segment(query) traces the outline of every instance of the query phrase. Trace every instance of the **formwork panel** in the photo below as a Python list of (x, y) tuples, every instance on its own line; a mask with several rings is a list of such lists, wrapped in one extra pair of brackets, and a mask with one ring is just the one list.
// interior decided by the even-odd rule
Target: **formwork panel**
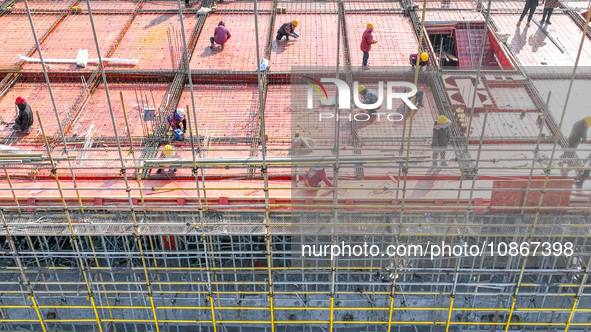
[[(431, 10), (436, 9), (476, 9), (476, 4), (471, 1), (462, 1), (442, 0), (444, 1), (438, 0), (427, 0), (426, 8)], [(423, 9), (423, 1), (418, 1), (413, 3), (418, 5), (417, 10), (418, 11)]]
[[(178, 10), (178, 5), (177, 1), (146, 1), (141, 10), (145, 10), (149, 11), (152, 10), (156, 11), (161, 10)], [(181, 7), (183, 10), (188, 9), (198, 9), (201, 4), (201, 1), (194, 1), (196, 0), (191, 1), (190, 7), (188, 8), (185, 7), (185, 1), (183, 0), (181, 3)]]
[[(218, 11), (223, 11), (225, 10), (235, 12), (241, 12), (254, 11), (254, 2), (250, 1), (234, 0), (228, 0), (221, 3), (216, 4)], [(257, 1), (257, 11), (269, 11), (273, 9), (273, 5), (272, 1)]]
[[(58, 123), (54, 111), (49, 92), (45, 83), (18, 83), (7, 92), (0, 101), (0, 107), (3, 111), (1, 116), (8, 122), (13, 122), (16, 116), (14, 103), (18, 96), (23, 97), (31, 107), (34, 114), (39, 111), (46, 135), (54, 135), (58, 134)], [(51, 86), (61, 123), (74, 115), (70, 111), (75, 107), (76, 100), (84, 88), (82, 83), (52, 83)], [(23, 139), (28, 139), (35, 138), (42, 139), (38, 121), (36, 115), (33, 125), (33, 131)], [(0, 137), (5, 138), (15, 138), (23, 135), (14, 132), (10, 126), (5, 126), (0, 132)]]
[[(328, 13), (332, 13), (336, 14), (338, 10), (338, 6), (337, 2), (292, 2), (286, 1), (284, 2), (278, 2), (278, 7), (286, 8), (286, 12), (291, 15), (303, 13), (324, 14)], [(293, 18), (298, 19), (297, 16)]]
[[(116, 58), (135, 59), (139, 59), (139, 63), (130, 65), (128, 64), (108, 64), (107, 68), (111, 70), (171, 70), (176, 69), (183, 52), (182, 41), (180, 34), (180, 21), (178, 15), (168, 14), (141, 14), (137, 16), (114, 53), (112, 57)], [(183, 18), (187, 42), (197, 21), (197, 16), (186, 16)], [(170, 33), (177, 36), (172, 36), (172, 43), (168, 42)]]
[[(195, 103), (199, 133), (200, 136), (208, 135), (210, 142), (215, 143), (219, 141), (241, 143), (249, 146), (251, 140), (257, 135), (256, 129), (258, 126), (258, 89), (256, 85), (194, 85), (194, 91)], [(179, 107), (185, 108), (187, 104), (191, 110), (192, 106), (191, 97), (189, 87), (185, 87), (179, 102)]]
[[(191, 61), (190, 66), (192, 70), (241, 71), (256, 71), (257, 65), (255, 23), (252, 15), (230, 14), (215, 13), (209, 16), (206, 20), (202, 31), (195, 48)], [(218, 45), (215, 49), (210, 49), (210, 37), (212, 37), (215, 29), (220, 21), (224, 21), (225, 25), (230, 31), (231, 37), (225, 45), (223, 51)], [(266, 46), (263, 41), (267, 35), (270, 23), (270, 15), (259, 14), (258, 19), (259, 47), (259, 55), (262, 61)]]
[[(21, 55), (26, 56), (34, 49), (35, 45), (31, 28), (27, 15), (17, 14), (10, 14), (0, 17), (0, 43), (2, 47), (0, 50), (0, 68), (5, 68), (14, 66), (19, 63), (18, 56)], [(55, 14), (38, 14), (32, 15), (38, 39), (44, 35), (57, 20), (59, 16)]]
[[(91, 9), (93, 13), (100, 12), (121, 13), (125, 13), (132, 12), (135, 8), (139, 2), (133, 1), (104, 1), (92, 1), (91, 5)], [(87, 13), (88, 9), (87, 5), (85, 1), (80, 1), (77, 5), (81, 7), (83, 13)]]
[[(36, 10), (43, 10), (64, 11), (69, 10), (74, 3), (74, 1), (63, 1), (41, 0), (36, 0), (32, 1), (28, 1), (28, 6), (31, 11)], [(14, 9), (25, 10), (25, 6), (23, 2), (17, 3)]]
[[(480, 12), (467, 10), (449, 10), (443, 11), (427, 10), (425, 13), (425, 22), (428, 22), (428, 25), (437, 24), (447, 23), (464, 22), (484, 22), (485, 18)], [(423, 13), (417, 13), (419, 16), (419, 21), (421, 18)]]
[(369, 62), (370, 67), (375, 66), (406, 66), (410, 67), (408, 58), (410, 54), (417, 52), (418, 46), (418, 40), (411, 23), (401, 14), (371, 14), (350, 14), (346, 16), (346, 20), (352, 66), (355, 71), (362, 63), (363, 54), (360, 49), (360, 45), (363, 33), (366, 29), (367, 23), (370, 22), (374, 24), (374, 38), (379, 42), (371, 47)]
[[(521, 64), (527, 66), (570, 66), (574, 65), (581, 39), (582, 33), (581, 29), (573, 22), (569, 16), (565, 14), (555, 13), (552, 16), (552, 25), (543, 25), (548, 34), (556, 41), (556, 45), (540, 27), (532, 22), (530, 27), (525, 26), (525, 21), (519, 26), (516, 25), (521, 14), (492, 14), (495, 23), (499, 30), (499, 34), (508, 34), (507, 44)], [(587, 66), (591, 65), (591, 46), (588, 39), (583, 45), (583, 48), (579, 62), (579, 66)], [(535, 17), (537, 20), (541, 19), (536, 13)]]
[[(89, 59), (98, 58), (94, 39), (89, 17), (88, 15), (69, 15), (49, 36), (44, 42), (41, 47), (44, 60), (51, 59), (70, 59), (75, 60), (77, 54), (80, 49), (88, 49)], [(102, 56), (105, 56), (107, 51), (114, 43), (125, 23), (128, 19), (129, 15), (116, 15), (94, 14), (93, 19)], [(46, 63), (46, 66), (49, 71), (90, 71), (94, 70), (98, 67), (98, 63), (90, 63), (84, 68), (78, 67), (75, 63), (71, 64), (58, 64)], [(27, 63), (22, 68), (27, 71), (42, 71), (42, 67), (40, 63)], [(39, 58), (38, 52), (35, 52), (31, 57)]]
[[(117, 129), (117, 132), (123, 140), (127, 140), (127, 133), (121, 100), (120, 93), (123, 92), (123, 99), (130, 129), (131, 136), (147, 136), (149, 131), (153, 131), (153, 121), (148, 121), (144, 122), (143, 111), (144, 107), (156, 108), (160, 105), (163, 98), (168, 91), (168, 84), (162, 84), (152, 83), (148, 86), (144, 84), (112, 83), (109, 86), (110, 98)], [(113, 130), (109, 107), (106, 96), (106, 91), (102, 83), (94, 92), (73, 125), (69, 135), (84, 135), (88, 133), (91, 126), (98, 131), (92, 136), (95, 138), (107, 137), (112, 138), (115, 136)]]
[(367, 2), (348, 1), (344, 3), (344, 7), (347, 12), (356, 11), (362, 11), (366, 12), (370, 10), (390, 11), (391, 10), (400, 10), (401, 8), (400, 3), (396, 2)]
[[(486, 129), (484, 133), (484, 138), (503, 138), (507, 144), (525, 137), (532, 139), (537, 137), (540, 131), (540, 128), (537, 123), (537, 113), (533, 112), (529, 112), (522, 118), (520, 113), (510, 112), (490, 112), (487, 117)], [(476, 113), (470, 125), (474, 128), (472, 137), (480, 137), (483, 129), (485, 113)], [(542, 138), (551, 133), (544, 125), (542, 132)], [(466, 120), (469, 121), (469, 115)]]
[[(327, 14), (301, 14), (296, 17), (287, 14), (281, 14), (276, 16), (275, 26), (272, 34), (273, 42), (270, 62), (271, 60), (270, 70), (273, 72), (289, 72), (293, 66), (308, 66), (312, 67), (327, 66), (336, 66), (337, 62), (337, 46), (338, 16)], [(277, 32), (281, 25), (287, 22), (291, 22), (295, 18), (299, 19), (299, 25), (295, 30), (300, 36), (300, 38), (290, 38), (290, 42), (275, 40)], [(341, 43), (340, 48), (340, 63), (344, 64), (343, 47)]]

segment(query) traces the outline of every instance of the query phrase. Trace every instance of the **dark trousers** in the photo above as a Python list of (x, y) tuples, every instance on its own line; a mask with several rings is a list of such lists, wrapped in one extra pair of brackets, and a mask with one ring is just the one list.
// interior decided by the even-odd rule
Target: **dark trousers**
[(526, 0), (526, 3), (520, 18), (519, 21), (521, 22), (525, 16), (528, 11), (529, 11), (528, 22), (530, 22), (532, 18), (536, 8), (538, 4), (538, 0)]
[(542, 22), (545, 21), (550, 22), (550, 17), (552, 13), (554, 8), (544, 8)]
[(277, 41), (279, 41), (285, 36), (286, 36), (286, 40), (289, 40), (289, 35), (286, 34), (281, 32), (278, 32), (276, 38)]
[(437, 162), (438, 155), (442, 162), (441, 164), (442, 166), (446, 166), (447, 165), (445, 160), (446, 151), (446, 147), (436, 147), (433, 152), (433, 165), (435, 166)]
[(585, 170), (580, 177), (581, 178), (576, 181), (576, 185), (583, 186), (584, 182), (588, 179), (591, 174), (591, 170)]
[(214, 45), (214, 37), (210, 37), (210, 41), (212, 46)]
[(369, 54), (369, 52), (363, 52), (363, 61), (362, 65), (365, 66), (369, 65), (368, 64)]

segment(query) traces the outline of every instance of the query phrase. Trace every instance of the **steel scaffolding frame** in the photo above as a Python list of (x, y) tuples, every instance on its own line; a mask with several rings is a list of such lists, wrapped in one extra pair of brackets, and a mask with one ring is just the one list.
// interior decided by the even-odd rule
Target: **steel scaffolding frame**
[[(551, 186), (554, 170), (584, 170), (581, 160), (568, 167), (555, 166), (557, 150), (567, 147), (561, 131), (570, 95), (566, 99), (561, 118), (557, 123), (528, 77), (526, 87), (551, 130), (552, 138), (542, 138), (542, 128), (536, 137), (518, 138), (536, 144), (532, 158), (495, 158), (496, 162), (524, 162), (526, 166), (500, 168), (506, 171), (526, 171), (510, 178), (528, 182), (521, 206), (496, 205), (475, 197), (480, 193), (508, 192), (508, 188), (478, 188), (477, 183), (507, 176), (485, 174), (501, 167), (483, 165), (485, 152), (498, 152), (483, 130), (473, 144), (454, 127), (452, 142), (458, 166), (439, 166), (439, 170), (460, 169), (457, 188), (412, 188), (416, 192), (433, 191), (458, 194), (434, 204), (433, 200), (408, 197), (409, 183), (424, 176), (420, 171), (429, 167), (418, 164), (434, 151), (429, 148), (416, 148), (412, 143), (426, 139), (413, 134), (413, 114), (405, 136), (384, 138), (398, 146), (385, 150), (392, 155), (359, 157), (342, 154), (339, 117), (335, 121), (334, 153), (331, 157), (313, 158), (278, 157), (273, 153), (289, 151), (290, 141), (277, 147), (268, 143), (265, 115), (269, 85), (285, 83), (281, 73), (211, 71), (207, 74), (224, 74), (231, 83), (245, 79), (257, 83), (256, 129), (248, 144), (235, 149), (205, 145), (206, 135), (199, 130), (194, 84), (209, 80), (189, 65), (207, 15), (202, 15), (187, 39), (182, 17), (196, 12), (182, 8), (180, 0), (173, 1), (176, 6), (156, 12), (179, 15), (184, 55), (173, 73), (158, 73), (170, 78), (169, 98), (160, 105), (159, 129), (149, 137), (132, 137), (124, 104), (127, 139), (119, 139), (106, 76), (118, 74), (104, 67), (92, 16), (91, 1), (85, 0), (100, 65), (88, 81), (92, 87), (85, 101), (101, 82), (106, 90), (114, 137), (103, 139), (111, 158), (96, 161), (80, 155), (97, 149), (71, 149), (81, 143), (80, 138), (69, 137), (52, 96), (59, 132), (45, 133), (41, 117), (36, 113), (42, 135), (28, 142), (39, 145), (28, 153), (0, 155), (10, 197), (2, 200), (0, 207), (2, 249), (0, 257), (0, 325), (7, 330), (192, 331), (247, 331), (251, 329), (329, 331), (353, 329), (361, 331), (460, 330), (464, 328), (581, 331), (590, 327), (591, 300), (588, 283), (591, 261), (590, 197), (574, 198), (568, 206), (544, 206), (544, 195), (566, 191)], [(535, 240), (553, 243), (573, 242), (574, 256), (452, 257), (426, 259), (397, 256), (362, 259), (304, 259), (295, 248), (305, 243), (334, 244), (338, 242), (413, 245), (444, 241), (483, 246), (493, 240), (529, 244)], [(298, 166), (320, 165), (334, 169), (332, 196), (315, 198), (313, 204), (294, 197), (282, 197), (283, 193), (302, 188), (274, 183), (273, 171)], [(178, 106), (185, 85), (189, 86), (192, 103), (187, 112), (190, 144), (183, 147), (192, 157), (171, 162), (156, 159), (159, 147), (168, 141), (165, 117)], [(386, 167), (398, 171), (398, 182), (388, 190), (402, 193), (394, 199), (374, 199), (367, 194), (377, 188), (359, 188), (342, 178), (350, 174), (370, 180), (372, 167)], [(336, 73), (352, 83), (350, 36), (344, 18), (348, 11), (341, 0), (337, 0), (338, 46), (343, 43), (345, 66), (340, 66), (340, 46), (337, 50)], [(273, 0), (271, 10), (258, 8), (255, 0), (252, 9), (238, 9), (254, 16), (257, 63), (261, 63), (257, 13), (265, 12), (271, 15), (264, 58), (274, 57), (271, 51), (276, 17), (285, 3)], [(445, 97), (441, 69), (420, 74), (417, 65), (413, 82), (429, 81), (440, 113), (452, 118), (454, 111)], [(191, 173), (176, 177), (184, 186), (148, 186), (149, 169), (172, 166)], [(429, 48), (425, 40), (425, 14), (430, 1), (423, 0), (420, 17), (413, 9), (409, 14), (418, 38), (419, 51)], [(583, 30), (577, 61), (569, 78), (569, 92), (577, 76), (578, 60), (587, 36), (590, 10), (583, 25), (572, 10), (566, 10)], [(375, 12), (402, 13), (412, 2), (375, 1)], [(34, 198), (29, 188), (17, 185), (34, 171), (39, 189), (55, 196)], [(218, 169), (231, 169), (230, 178), (247, 177), (250, 182), (235, 186), (228, 182), (216, 183)], [(172, 210), (170, 204), (178, 195), (162, 202), (147, 193), (177, 191), (186, 198)], [(87, 182), (84, 173), (107, 171), (103, 179), (120, 181), (108, 187)], [(89, 200), (86, 191), (119, 193), (110, 202), (97, 204)], [(136, 16), (146, 11), (143, 0), (138, 3), (117, 40), (121, 39)], [(248, 157), (206, 157), (210, 151), (244, 151)], [(51, 95), (52, 82), (70, 79), (50, 74), (42, 61), (45, 82)], [(494, 25), (490, 0), (486, 10), (479, 4), (486, 19), (484, 34)], [(352, 146), (360, 150), (365, 142), (353, 126)], [(249, 200), (241, 196), (242, 190), (258, 190), (262, 195)], [(28, 77), (11, 72), (5, 87)], [(535, 205), (527, 205), (527, 194), (540, 193)], [(540, 154), (550, 154), (548, 164), (536, 166)], [(482, 46), (476, 81), (478, 85), (484, 51)], [(28, 1), (24, 0), (31, 27), (35, 32)], [(352, 196), (339, 195), (340, 189), (359, 192)], [(41, 45), (35, 34), (36, 50), (42, 60)], [(3, 14), (14, 1), (5, 1), (1, 8)], [(199, 8), (211, 8), (214, 2), (204, 1)], [(69, 13), (64, 11), (54, 26), (58, 26)], [(383, 152), (383, 147), (369, 147), (365, 150)], [(210, 193), (224, 190), (225, 198)], [(395, 8), (378, 8), (383, 2)], [(518, 66), (514, 72), (527, 76)], [(484, 111), (484, 129), (489, 112)]]

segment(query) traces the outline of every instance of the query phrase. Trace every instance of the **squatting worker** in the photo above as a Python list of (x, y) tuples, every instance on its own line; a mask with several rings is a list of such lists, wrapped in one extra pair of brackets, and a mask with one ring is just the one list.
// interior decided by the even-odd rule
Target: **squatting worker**
[(295, 31), (296, 27), (299, 25), (299, 21), (294, 19), (290, 22), (285, 23), (281, 25), (277, 32), (276, 40), (281, 41), (284, 36), (286, 37), (286, 41), (290, 41), (289, 40), (290, 35), (292, 37), (299, 38), (299, 36)]
[(12, 129), (16, 131), (20, 131), (28, 134), (31, 130), (34, 120), (33, 114), (31, 108), (25, 100), (24, 98), (19, 96), (16, 99), (15, 103), (17, 111), (17, 116), (15, 120), (15, 124), (13, 125)]
[(215, 44), (220, 45), (222, 49), (224, 48), (224, 44), (232, 37), (228, 28), (226, 28), (225, 24), (222, 20), (218, 24), (218, 25), (214, 31), (214, 36), (210, 38), (211, 45), (210, 48), (212, 49), (217, 45)]

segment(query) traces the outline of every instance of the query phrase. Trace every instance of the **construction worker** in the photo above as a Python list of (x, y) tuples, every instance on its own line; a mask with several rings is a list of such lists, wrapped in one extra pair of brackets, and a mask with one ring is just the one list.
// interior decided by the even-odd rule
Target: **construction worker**
[[(581, 120), (575, 122), (571, 130), (568, 140), (568, 147), (567, 149), (560, 158), (565, 159), (563, 158), (569, 159), (568, 164), (572, 166), (572, 160), (575, 156), (575, 152), (581, 142), (586, 142), (587, 138), (588, 127), (591, 126), (591, 115)], [(564, 165), (564, 160), (559, 163), (560, 166)]]
[(299, 25), (299, 21), (294, 19), (291, 22), (285, 23), (278, 29), (276, 39), (277, 41), (281, 41), (284, 36), (286, 37), (286, 41), (289, 41), (289, 37), (299, 38), (299, 34), (295, 33), (295, 28)]
[(210, 49), (213, 49), (216, 45), (216, 44), (221, 46), (221, 47), (223, 51), (224, 45), (231, 37), (230, 31), (225, 27), (225, 23), (221, 20), (218, 24), (218, 25), (214, 31), (214, 36), (209, 38), (211, 43)]
[[(424, 92), (419, 88), (417, 88), (418, 90), (416, 94), (415, 95), (415, 105), (418, 109), (419, 108), (424, 106), (423, 102)], [(406, 87), (405, 92), (412, 92), (412, 88), (407, 88)]]
[[(170, 125), (172, 130), (174, 131), (178, 129), (181, 129), (183, 133), (186, 132), (187, 122), (186, 123), (185, 113), (184, 109), (178, 108), (180, 109), (176, 109), (173, 113), (168, 116), (168, 121)], [(182, 125), (182, 130), (181, 127), (181, 123)]]
[[(377, 103), (379, 98), (377, 94), (374, 90), (367, 88), (363, 85), (359, 85), (358, 88), (358, 92), (363, 98), (362, 102), (364, 103), (362, 104), (373, 104)], [(380, 107), (373, 109), (368, 109), (366, 110), (369, 115), (375, 114), (378, 111), (376, 110)]]
[(333, 183), (328, 179), (324, 168), (320, 167), (313, 167), (308, 170), (303, 176), (306, 187), (312, 187), (319, 188), (321, 182), (325, 182), (328, 187), (333, 187)]
[[(419, 67), (425, 67), (423, 66), (427, 65), (429, 58), (428, 53), (424, 52), (421, 52), (420, 55)], [(415, 67), (417, 62), (417, 58), (418, 54), (416, 53), (409, 55), (409, 61), (411, 65), (413, 68)]]
[(377, 40), (374, 40), (373, 36), (373, 32), (374, 26), (372, 23), (367, 23), (366, 29), (363, 34), (360, 48), (363, 53), (362, 69), (366, 70), (369, 69), (368, 63), (369, 57), (369, 53), (371, 49), (372, 45), (377, 43)]
[(436, 119), (433, 130), (432, 146), (434, 150), (433, 153), (433, 167), (437, 166), (437, 160), (438, 154), (442, 161), (440, 166), (447, 166), (445, 156), (448, 143), (449, 139), (449, 127), (451, 123), (447, 117), (443, 115), (441, 115)]
[(526, 0), (526, 2), (523, 11), (517, 24), (518, 25), (520, 25), (527, 12), (529, 11), (529, 14), (526, 26), (530, 26), (530, 22), (537, 7), (539, 3), (538, 0)]
[(26, 102), (24, 98), (19, 96), (16, 99), (15, 103), (17, 116), (15, 120), (15, 123), (12, 128), (14, 130), (23, 132), (27, 134), (30, 133), (34, 119), (31, 107)]
[(539, 22), (542, 23), (551, 24), (550, 19), (551, 13), (552, 15), (553, 10), (559, 6), (559, 1), (557, 0), (542, 0), (542, 3), (544, 3), (543, 16), (542, 20)]
[[(164, 159), (176, 159), (180, 158), (178, 154), (175, 150), (172, 145), (168, 144), (167, 143), (159, 157), (159, 158)], [(163, 168), (157, 170), (157, 174), (161, 174), (165, 172)], [(172, 168), (168, 170), (168, 173), (174, 173), (178, 170)]]

